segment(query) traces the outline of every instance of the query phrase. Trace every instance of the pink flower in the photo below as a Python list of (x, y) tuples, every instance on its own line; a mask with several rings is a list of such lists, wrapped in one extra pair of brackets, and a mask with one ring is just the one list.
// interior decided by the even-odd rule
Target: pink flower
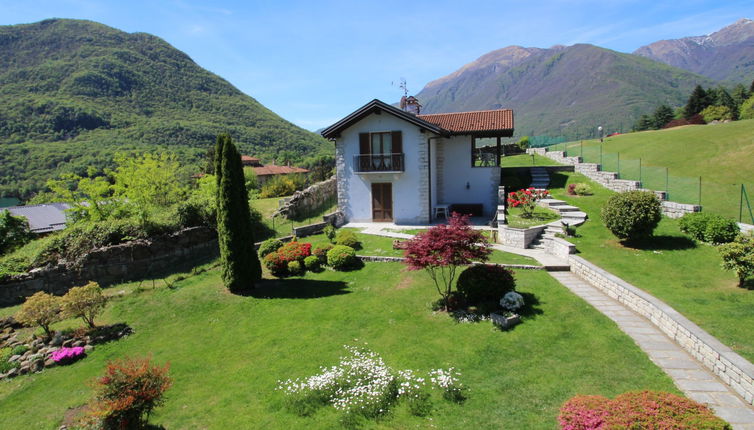
[(60, 349), (55, 351), (51, 355), (53, 360), (57, 363), (63, 362), (72, 361), (85, 355), (85, 351), (83, 347), (64, 347)]

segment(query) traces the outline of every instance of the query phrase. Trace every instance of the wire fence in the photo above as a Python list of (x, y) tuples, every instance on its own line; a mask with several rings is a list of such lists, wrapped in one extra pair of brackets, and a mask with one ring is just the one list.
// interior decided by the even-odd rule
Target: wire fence
[(529, 136), (529, 146), (533, 148), (545, 147), (560, 143), (565, 142), (566, 138), (563, 136), (551, 137), (553, 136)]
[(754, 183), (720, 184), (709, 178), (682, 176), (676, 174), (666, 167), (650, 166), (638, 159), (627, 158), (616, 152), (605, 152), (603, 145), (584, 145), (579, 142), (558, 142), (547, 147), (547, 151), (563, 151), (565, 156), (574, 157), (581, 157), (582, 162), (600, 164), (602, 171), (618, 173), (618, 178), (639, 181), (643, 188), (659, 191), (665, 191), (667, 200), (681, 203), (701, 205), (705, 211), (716, 213), (735, 219), (741, 222), (754, 224)]

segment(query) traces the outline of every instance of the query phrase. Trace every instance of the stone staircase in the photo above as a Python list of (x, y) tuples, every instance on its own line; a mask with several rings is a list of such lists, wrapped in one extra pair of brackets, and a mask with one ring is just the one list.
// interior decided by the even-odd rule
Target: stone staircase
[(579, 209), (578, 207), (569, 205), (564, 201), (555, 199), (543, 199), (538, 202), (539, 205), (546, 207), (559, 213), (561, 220), (556, 223), (564, 223), (570, 226), (577, 226), (584, 223), (587, 218), (587, 214)]
[(558, 233), (563, 233), (563, 228), (559, 221), (555, 221), (555, 222), (548, 224), (546, 228), (541, 232), (539, 236), (532, 241), (529, 248), (538, 249), (546, 249), (545, 241), (555, 238)]
[(533, 187), (537, 189), (546, 189), (549, 185), (550, 181), (550, 177), (548, 172), (546, 168), (540, 167), (533, 167), (529, 169), (532, 180), (530, 187)]

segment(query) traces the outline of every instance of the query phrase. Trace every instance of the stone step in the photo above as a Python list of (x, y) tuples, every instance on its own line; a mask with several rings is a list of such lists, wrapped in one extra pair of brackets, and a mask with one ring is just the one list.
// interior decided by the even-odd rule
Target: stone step
[(566, 211), (561, 213), (563, 219), (564, 218), (587, 218), (588, 216), (586, 213), (578, 210), (576, 211)]
[(539, 202), (550, 207), (552, 207), (562, 205), (566, 205), (568, 204), (564, 201), (556, 199), (540, 199)]
[(565, 212), (573, 212), (580, 211), (580, 208), (576, 207), (577, 206), (565, 205), (558, 205), (554, 208), (558, 211), (562, 213)]

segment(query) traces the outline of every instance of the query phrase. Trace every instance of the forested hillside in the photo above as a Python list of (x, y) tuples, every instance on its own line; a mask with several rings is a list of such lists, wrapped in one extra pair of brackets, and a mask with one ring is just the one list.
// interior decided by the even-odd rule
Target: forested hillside
[(241, 151), (268, 160), (282, 156), (302, 157), (328, 153), (332, 149), (325, 140), (284, 120), (221, 78), (201, 68), (185, 54), (157, 37), (142, 33), (129, 34), (91, 21), (52, 19), (33, 24), (0, 26), (0, 183), (0, 195), (28, 196), (41, 188), (47, 179), (69, 170), (83, 175), (89, 166), (100, 168), (110, 165), (114, 153), (120, 150), (170, 150), (178, 153), (183, 162), (197, 168), (203, 164), (202, 157), (220, 132), (228, 132), (240, 146)]

